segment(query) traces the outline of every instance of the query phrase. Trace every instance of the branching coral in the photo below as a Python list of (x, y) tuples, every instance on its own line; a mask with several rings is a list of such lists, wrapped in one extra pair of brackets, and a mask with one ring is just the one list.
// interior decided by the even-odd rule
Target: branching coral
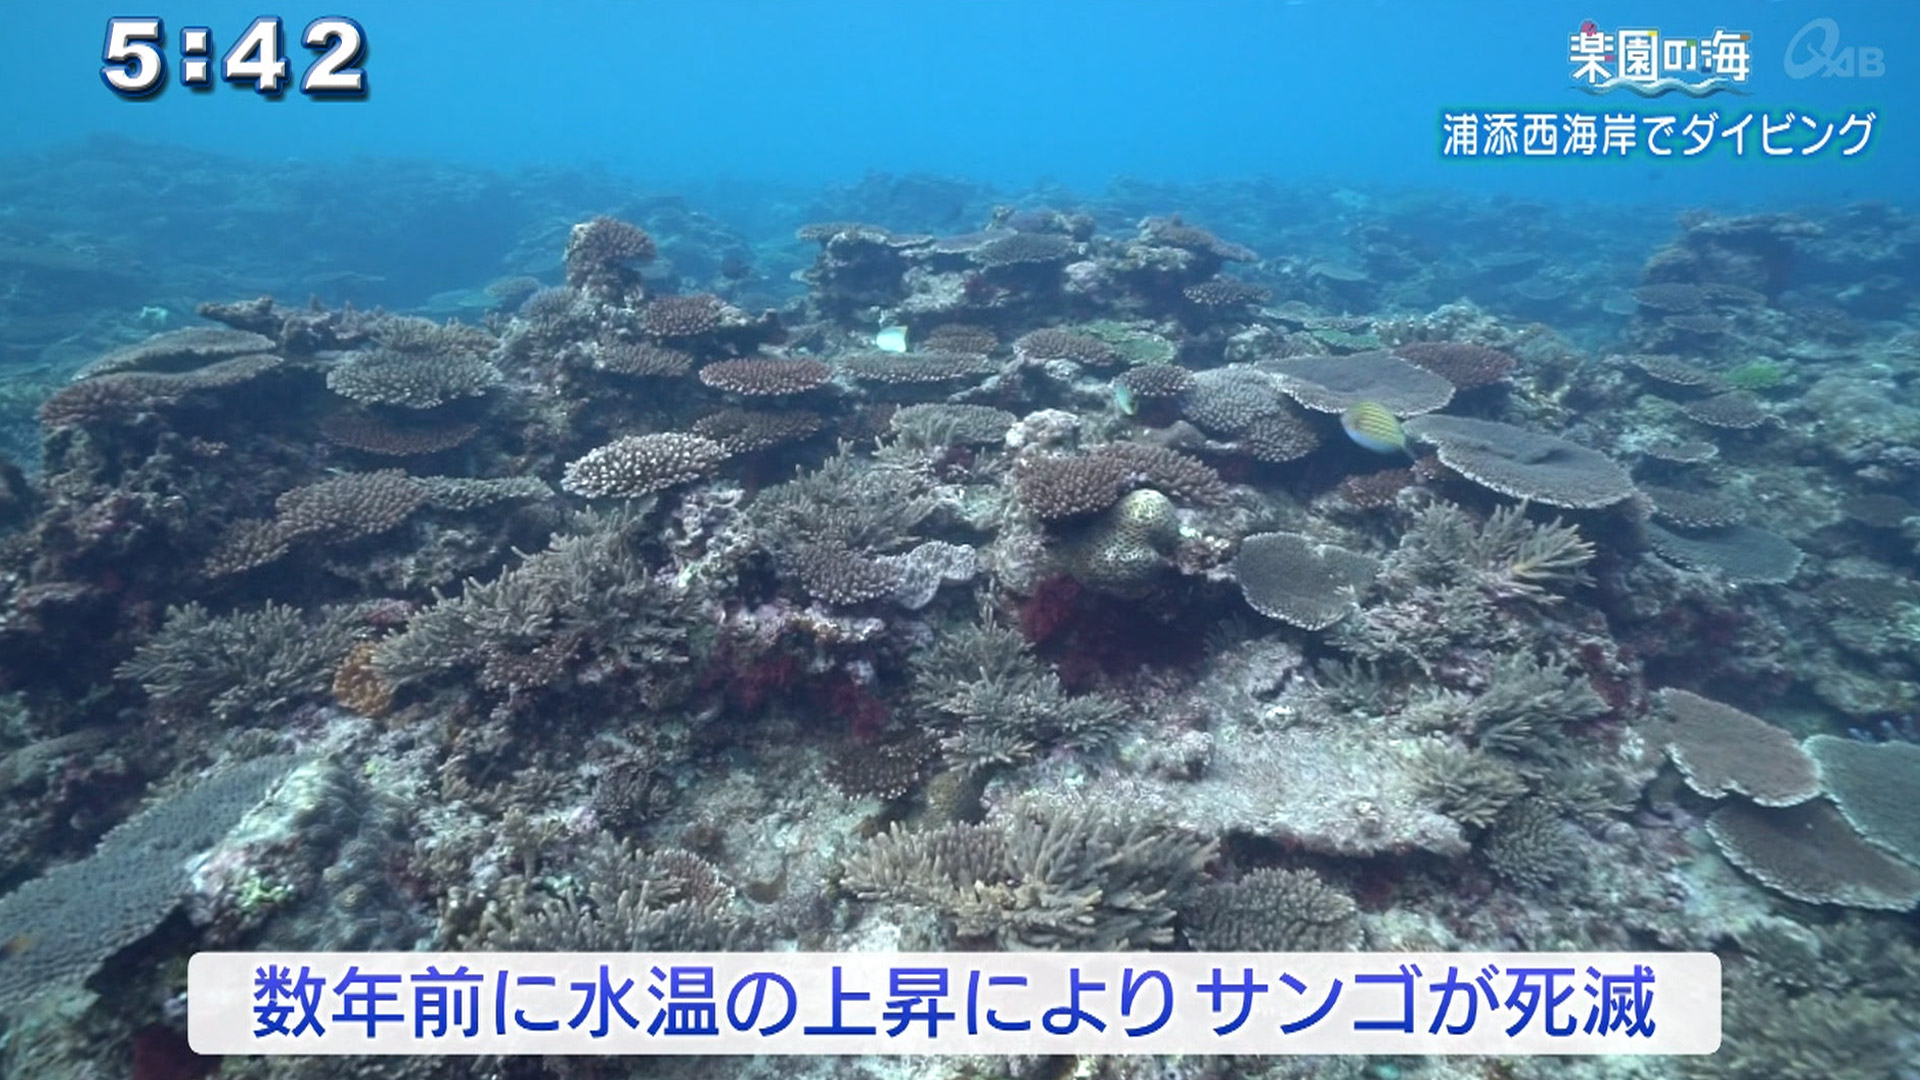
[(196, 602), (169, 609), (165, 625), (118, 668), (117, 675), (140, 685), (156, 710), (170, 717), (185, 718), (204, 711), (217, 720), (260, 719), (299, 700), (322, 695), (331, 684), (333, 674), (354, 643), (351, 611), (331, 608), (312, 623), (299, 609), (270, 603), (260, 609), (215, 617)]
[(1016, 630), (987, 622), (961, 626), (943, 635), (914, 657), (914, 703), (936, 718), (947, 757), (963, 768), (974, 770), (1029, 761), (1045, 747), (1089, 748), (1109, 739), (1127, 713), (1123, 703), (1097, 694), (1067, 696), (1057, 675), (1033, 657), (1024, 638)]
[(1265, 868), (1253, 871), (1235, 882), (1211, 885), (1199, 891), (1180, 916), (1187, 937), (1197, 949), (1228, 952), (1317, 952), (1353, 949), (1359, 941), (1358, 908), (1350, 896), (1330, 886), (1313, 871)]
[(924, 906), (940, 914), (955, 942), (1009, 948), (1120, 950), (1170, 944), (1180, 903), (1200, 882), (1200, 872), (1215, 853), (1215, 844), (1183, 830), (1081, 810), (1049, 811), (1023, 810), (997, 816), (980, 825), (951, 825), (918, 833), (895, 829), (872, 839), (845, 860), (843, 885), (858, 897)]
[(890, 462), (857, 457), (845, 444), (817, 469), (760, 494), (747, 512), (763, 545), (776, 552), (809, 545), (835, 545), (858, 552), (885, 553), (909, 544), (917, 527), (935, 508), (930, 481), (922, 474)]
[(381, 643), (373, 662), (381, 676), (401, 686), (477, 672), (482, 688), (506, 694), (525, 692), (589, 670), (599, 679), (625, 673), (638, 679), (643, 700), (663, 696), (662, 683), (688, 668), (693, 658), (688, 645), (695, 599), (684, 587), (655, 578), (635, 551), (641, 529), (634, 517), (587, 518), (585, 530), (556, 538), (547, 550), (530, 556), (489, 583), (470, 582), (457, 597), (442, 598), (413, 617), (404, 632)]
[(576, 288), (610, 288), (628, 283), (631, 275), (630, 264), (650, 262), (656, 255), (656, 247), (651, 237), (638, 226), (612, 217), (601, 216), (573, 226), (566, 249), (565, 261), (568, 284)]
[(456, 897), (455, 902), (484, 903), (475, 930), (459, 943), (461, 947), (511, 951), (714, 951), (747, 946), (753, 929), (733, 891), (710, 863), (684, 850), (666, 849), (648, 853), (605, 838), (585, 851), (571, 875), (552, 882), (513, 877), (490, 898)]

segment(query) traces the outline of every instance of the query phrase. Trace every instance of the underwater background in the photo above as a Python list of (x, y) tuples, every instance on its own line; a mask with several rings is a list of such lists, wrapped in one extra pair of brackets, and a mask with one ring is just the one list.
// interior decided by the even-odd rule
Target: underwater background
[[(1896, 2), (1430, 3), (1258, 0), (411, 3), (307, 11), (219, 1), (142, 7), (4, 2), (0, 160), (0, 1077), (630, 1077), (634, 1076), (1564, 1078), (1915, 1080), (1920, 1066), (1920, 217), (1916, 19)], [(543, 950), (1712, 950), (1724, 963), (1724, 1047), (1701, 1058), (200, 1059), (185, 1046), (185, 959), (198, 950)], [(314, 56), (295, 39), (319, 15), (351, 16), (366, 32), (366, 97), (263, 96), (240, 84), (120, 98), (101, 77), (110, 19), (157, 15), (176, 83), (182, 27), (209, 26), (217, 55), (260, 16), (281, 16), (296, 78)], [(1450, 113), (1658, 115), (1752, 117), (1741, 153), (1473, 158), (1447, 153)], [(1750, 34), (1751, 71), (1732, 94), (1586, 94), (1568, 40), (1587, 24)]]

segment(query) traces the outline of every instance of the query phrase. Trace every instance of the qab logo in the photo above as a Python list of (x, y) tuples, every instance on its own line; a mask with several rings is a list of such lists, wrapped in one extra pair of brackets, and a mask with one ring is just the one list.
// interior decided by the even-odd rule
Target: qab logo
[(1802, 27), (1789, 42), (1783, 64), (1785, 73), (1789, 78), (1799, 80), (1815, 77), (1830, 78), (1876, 78), (1885, 74), (1884, 56), (1881, 47), (1843, 45), (1838, 22), (1831, 18), (1815, 18)]

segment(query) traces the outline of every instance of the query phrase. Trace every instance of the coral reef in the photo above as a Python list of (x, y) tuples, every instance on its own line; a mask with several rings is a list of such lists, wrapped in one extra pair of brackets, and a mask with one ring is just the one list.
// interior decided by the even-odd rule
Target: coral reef
[[(38, 457), (0, 475), (0, 842), (6, 855), (0, 1068), (39, 1076), (62, 1045), (117, 1063), (178, 1037), (179, 958), (197, 948), (808, 949), (1713, 949), (1727, 962), (1727, 1051), (1669, 1070), (1711, 1077), (1886, 1076), (1911, 1057), (1920, 848), (1913, 826), (1920, 639), (1913, 290), (1897, 283), (1918, 230), (1898, 214), (1688, 216), (1666, 242), (1642, 221), (1595, 238), (1551, 209), (1241, 187), (1125, 185), (1094, 201), (1051, 189), (994, 206), (983, 187), (879, 177), (805, 202), (771, 200), (749, 240), (679, 201), (589, 184), (592, 206), (554, 198), (462, 297), (354, 304), (207, 303), (200, 324), (63, 326), (66, 353), (12, 410)], [(86, 998), (70, 988), (110, 962), (137, 973)], [(320, 1075), (290, 1061), (225, 1063), (233, 1075)], [(1513, 1078), (1596, 1068), (1501, 1062), (1471, 1068)], [(1397, 463), (1340, 434), (1356, 408)], [(1158, 1063), (1173, 1076), (1224, 1076), (1245, 1063)], [(1164, 211), (1184, 199), (1248, 247)], [(513, 1075), (583, 1075), (578, 1064), (525, 1061)], [(463, 1061), (416, 1066), (452, 1078), (496, 1067)], [(1550, 241), (1597, 255), (1577, 263), (1541, 255)], [(1081, 1064), (1131, 1078), (1144, 1064)]]

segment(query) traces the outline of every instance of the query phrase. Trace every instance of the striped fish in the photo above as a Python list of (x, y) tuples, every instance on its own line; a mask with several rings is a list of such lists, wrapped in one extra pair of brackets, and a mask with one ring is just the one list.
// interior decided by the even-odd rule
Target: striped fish
[(1382, 454), (1409, 454), (1405, 434), (1398, 419), (1385, 407), (1374, 401), (1361, 401), (1347, 408), (1341, 415), (1342, 427), (1351, 440), (1363, 448)]

